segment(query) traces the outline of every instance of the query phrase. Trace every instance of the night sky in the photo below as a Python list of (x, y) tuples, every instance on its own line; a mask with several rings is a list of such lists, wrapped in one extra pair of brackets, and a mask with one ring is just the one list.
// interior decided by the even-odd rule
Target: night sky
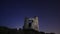
[(56, 0), (0, 0), (0, 26), (6, 26), (12, 28), (22, 28), (24, 23), (24, 17), (27, 17), (25, 16), (30, 17), (38, 16), (39, 18), (39, 25), (40, 31), (51, 33), (49, 32), (53, 32), (57, 34), (60, 34), (60, 1)]

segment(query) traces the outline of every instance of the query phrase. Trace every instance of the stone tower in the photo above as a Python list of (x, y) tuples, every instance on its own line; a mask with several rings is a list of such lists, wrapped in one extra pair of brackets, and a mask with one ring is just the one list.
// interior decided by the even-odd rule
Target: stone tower
[(38, 18), (36, 15), (35, 17), (31, 18), (27, 18), (26, 16), (24, 23), (23, 29), (33, 29), (37, 31), (39, 31), (39, 29)]

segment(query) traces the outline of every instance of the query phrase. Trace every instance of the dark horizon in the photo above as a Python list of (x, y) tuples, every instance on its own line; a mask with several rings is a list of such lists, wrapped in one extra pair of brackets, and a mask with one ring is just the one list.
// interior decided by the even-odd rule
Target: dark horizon
[(0, 26), (6, 26), (12, 28), (22, 28), (24, 24), (24, 18), (26, 17), (30, 17), (39, 16), (39, 25), (40, 31), (49, 32), (55, 32), (56, 34), (60, 34), (60, 2), (57, 0), (36, 0), (38, 1), (34, 0), (1, 0), (0, 3)]

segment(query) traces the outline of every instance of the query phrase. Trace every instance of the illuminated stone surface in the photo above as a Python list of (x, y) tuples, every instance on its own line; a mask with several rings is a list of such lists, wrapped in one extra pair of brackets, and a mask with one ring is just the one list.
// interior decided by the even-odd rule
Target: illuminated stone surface
[(33, 29), (37, 31), (39, 31), (38, 19), (38, 17), (36, 16), (32, 18), (27, 18), (26, 16), (24, 23), (23, 29)]

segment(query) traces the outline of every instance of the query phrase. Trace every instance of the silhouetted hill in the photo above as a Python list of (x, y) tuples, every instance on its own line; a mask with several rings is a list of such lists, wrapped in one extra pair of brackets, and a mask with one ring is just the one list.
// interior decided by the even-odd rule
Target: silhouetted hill
[(32, 29), (22, 29), (20, 28), (19, 30), (15, 29), (7, 28), (9, 27), (0, 26), (0, 34), (54, 34), (56, 33), (51, 33), (39, 32)]
[(22, 31), (24, 31), (24, 34), (39, 34), (39, 32), (32, 29), (27, 29)]

